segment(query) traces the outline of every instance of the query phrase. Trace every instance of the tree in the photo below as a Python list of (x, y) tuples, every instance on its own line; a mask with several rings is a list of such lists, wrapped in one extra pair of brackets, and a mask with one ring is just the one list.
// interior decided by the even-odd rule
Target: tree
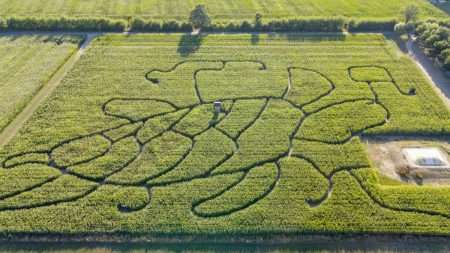
[(255, 16), (255, 26), (256, 30), (260, 31), (259, 30), (261, 29), (262, 25), (262, 15), (260, 13), (256, 13)]
[(406, 28), (406, 24), (401, 22), (399, 23), (397, 23), (394, 28), (394, 31), (401, 35), (405, 34), (407, 33)]
[(204, 5), (197, 5), (193, 11), (192, 9), (190, 16), (189, 21), (193, 27), (194, 31), (196, 29), (201, 29), (209, 26), (211, 22), (211, 21), (207, 13), (206, 9)]
[(413, 5), (410, 5), (405, 8), (404, 13), (405, 23), (414, 22), (416, 21), (419, 14), (419, 8), (417, 6)]

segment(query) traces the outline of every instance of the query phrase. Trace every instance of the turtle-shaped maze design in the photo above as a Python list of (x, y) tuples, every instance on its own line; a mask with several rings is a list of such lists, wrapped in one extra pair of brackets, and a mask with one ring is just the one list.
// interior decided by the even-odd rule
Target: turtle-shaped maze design
[[(363, 189), (372, 200), (383, 207), (398, 211), (415, 212), (448, 217), (444, 214), (415, 209), (403, 209), (388, 206), (375, 197), (352, 172), (357, 169), (366, 168), (367, 164), (343, 167), (330, 173), (324, 172), (315, 161), (296, 149), (305, 141), (343, 145), (364, 134), (367, 130), (387, 124), (391, 116), (388, 108), (379, 100), (378, 95), (372, 84), (381, 82), (385, 85), (394, 85), (400, 96), (414, 96), (416, 91), (412, 89), (404, 92), (387, 69), (381, 66), (352, 66), (348, 68), (348, 77), (358, 85), (367, 85), (373, 96), (340, 100), (329, 103), (319, 103), (333, 95), (337, 88), (333, 80), (316, 70), (300, 66), (290, 66), (285, 68), (285, 84), (269, 90), (250, 78), (246, 79), (246, 75), (261, 75), (269, 80), (272, 74), (264, 62), (251, 60), (247, 61), (219, 60), (215, 61), (182, 61), (167, 69), (153, 69), (145, 75), (149, 85), (165, 88), (169, 83), (176, 84), (182, 69), (183, 77), (191, 77), (192, 90), (197, 98), (197, 102), (179, 107), (176, 102), (158, 98), (114, 97), (105, 102), (101, 109), (105, 115), (126, 120), (126, 123), (62, 141), (46, 150), (36, 150), (12, 155), (0, 162), (1, 169), (12, 170), (24, 165), (37, 164), (61, 171), (60, 175), (33, 184), (28, 187), (1, 197), (0, 202), (7, 203), (22, 195), (39, 189), (55, 182), (63, 175), (70, 175), (92, 183), (83, 192), (64, 198), (49, 200), (41, 199), (20, 205), (1, 204), (0, 211), (29, 209), (76, 201), (86, 197), (103, 185), (140, 187), (146, 190), (148, 197), (146, 202), (134, 206), (120, 204), (116, 207), (122, 212), (137, 212), (152, 204), (152, 189), (188, 182), (197, 179), (234, 174), (239, 175), (238, 179), (219, 192), (203, 196), (192, 203), (192, 212), (198, 216), (208, 218), (228, 215), (250, 207), (270, 194), (277, 187), (277, 183), (283, 172), (282, 163), (287, 159), (299, 159), (311, 165), (328, 181), (328, 188), (321, 197), (306, 198), (305, 202), (313, 209), (328, 199), (333, 190), (333, 177), (338, 171), (346, 170), (358, 181)], [(253, 194), (244, 196), (238, 201), (221, 205), (228, 194), (238, 193), (244, 186), (254, 185)], [(229, 74), (242, 75), (241, 78), (230, 78), (226, 86), (218, 86), (215, 80), (224, 80)], [(338, 122), (328, 122), (331, 114), (336, 118), (359, 118), (358, 123), (343, 120)], [(252, 73), (239, 73), (242, 63), (252, 69)], [(91, 144), (95, 146), (87, 153), (78, 147)], [(191, 67), (199, 62), (212, 66), (204, 68)], [(295, 82), (298, 75), (307, 76), (303, 83)], [(213, 104), (220, 101), (223, 107), (215, 111)], [(274, 124), (283, 125), (276, 132), (270, 127)], [(304, 108), (314, 104), (320, 104), (308, 110)]]

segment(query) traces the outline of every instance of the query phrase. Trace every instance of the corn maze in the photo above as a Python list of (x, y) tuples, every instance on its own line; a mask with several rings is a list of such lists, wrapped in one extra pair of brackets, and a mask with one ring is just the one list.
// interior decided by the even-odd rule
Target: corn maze
[[(376, 36), (360, 35), (347, 42), (330, 41), (322, 45), (324, 51), (329, 44), (333, 50), (348, 42), (354, 48), (369, 46), (380, 50), (381, 59), (368, 60), (362, 57), (339, 63), (338, 72), (332, 72), (321, 64), (296, 61), (283, 62), (276, 51), (269, 57), (263, 54), (264, 50), (277, 50), (277, 43), (285, 43), (284, 39), (269, 40), (254, 57), (245, 58), (248, 54), (227, 55), (216, 43), (229, 43), (218, 35), (209, 40), (193, 56), (181, 56), (178, 62), (168, 61), (160, 66), (137, 69), (135, 74), (126, 74), (140, 86), (131, 90), (132, 82), (123, 82), (116, 88), (107, 80), (108, 88), (93, 92), (90, 87), (92, 80), (68, 79), (25, 129), (20, 137), (0, 153), (1, 179), (5, 183), (0, 194), (0, 220), (9, 231), (49, 230), (62, 232), (123, 231), (183, 232), (194, 233), (212, 231), (242, 233), (256, 231), (365, 232), (415, 232), (426, 233), (447, 232), (450, 225), (449, 201), (445, 197), (450, 188), (442, 188), (438, 190), (402, 187), (388, 189), (379, 185), (360, 142), (360, 137), (366, 135), (404, 134), (409, 135), (421, 134), (448, 135), (448, 113), (435, 96), (424, 98), (428, 83), (412, 80), (413, 84), (397, 78), (399, 62), (389, 65), (393, 60)], [(123, 37), (101, 37), (73, 72), (73, 77), (101, 53), (107, 55), (111, 47), (117, 47), (140, 65), (143, 58), (130, 56), (130, 50), (145, 48), (138, 35), (123, 44)], [(412, 109), (417, 104), (427, 103), (424, 108), (436, 106), (442, 110), (420, 113), (415, 110), (416, 120), (435, 122), (434, 133), (423, 132), (420, 127), (398, 129), (403, 123), (398, 118), (411, 117), (400, 101), (407, 101)], [(29, 134), (37, 136), (33, 126), (50, 120), (55, 125), (47, 131), (53, 134), (32, 145), (27, 142)], [(96, 72), (106, 68), (112, 79), (117, 68), (125, 72), (134, 66), (114, 65), (115, 54), (97, 61)], [(71, 123), (71, 117), (82, 113), (86, 105), (88, 123)], [(171, 56), (173, 48), (158, 47), (158, 36), (152, 36), (156, 44), (148, 48), (154, 55), (155, 46)], [(26, 225), (30, 217), (37, 217), (37, 229)], [(231, 44), (247, 43), (238, 34)], [(65, 220), (64, 228), (52, 223), (53, 219)], [(205, 59), (201, 51), (213, 51), (213, 57)], [(295, 42), (298, 50), (310, 42)], [(68, 103), (69, 96), (83, 103)], [(432, 192), (435, 199), (422, 200)], [(412, 217), (416, 224), (408, 224), (405, 220)], [(222, 107), (218, 110), (213, 106), (220, 100)], [(346, 218), (349, 210), (354, 210), (354, 216)], [(65, 106), (69, 108), (63, 115), (59, 110)], [(61, 129), (72, 133), (58, 134)], [(151, 61), (163, 58), (153, 55)], [(136, 50), (136, 55), (149, 52)], [(79, 220), (74, 213), (83, 213)], [(89, 123), (91, 127), (77, 127)], [(414, 78), (417, 72), (405, 78)]]

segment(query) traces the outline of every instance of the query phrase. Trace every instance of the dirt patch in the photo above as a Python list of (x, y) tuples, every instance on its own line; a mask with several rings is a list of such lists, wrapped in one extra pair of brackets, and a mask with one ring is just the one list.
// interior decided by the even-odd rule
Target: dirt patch
[(397, 136), (395, 137), (388, 137), (366, 138), (362, 141), (367, 144), (368, 154), (373, 166), (379, 170), (380, 174), (403, 183), (416, 184), (435, 184), (439, 185), (444, 184), (450, 184), (450, 171), (447, 173), (433, 173), (429, 174), (412, 170), (409, 169), (407, 160), (404, 156), (403, 149), (410, 147), (437, 147), (447, 154), (450, 154), (450, 138), (445, 139), (427, 138), (417, 138), (411, 137)]

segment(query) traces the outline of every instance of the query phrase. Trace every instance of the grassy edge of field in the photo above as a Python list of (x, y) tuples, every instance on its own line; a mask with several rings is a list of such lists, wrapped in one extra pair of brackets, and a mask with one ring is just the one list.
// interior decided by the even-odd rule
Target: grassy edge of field
[[(24, 109), (36, 94), (38, 94), (49, 82), (60, 70), (66, 63), (66, 62), (76, 54), (80, 47), (86, 39), (86, 36), (82, 35), (77, 35), (78, 38), (79, 36), (79, 40), (76, 47), (64, 58), (55, 70), (50, 73), (42, 82), (42, 83), (37, 90), (25, 98), (24, 99), (21, 103), (17, 105), (17, 107), (15, 111), (11, 116), (6, 119), (6, 123), (4, 126), (0, 126), (0, 133), (2, 133)], [(68, 42), (71, 43), (73, 42)]]

